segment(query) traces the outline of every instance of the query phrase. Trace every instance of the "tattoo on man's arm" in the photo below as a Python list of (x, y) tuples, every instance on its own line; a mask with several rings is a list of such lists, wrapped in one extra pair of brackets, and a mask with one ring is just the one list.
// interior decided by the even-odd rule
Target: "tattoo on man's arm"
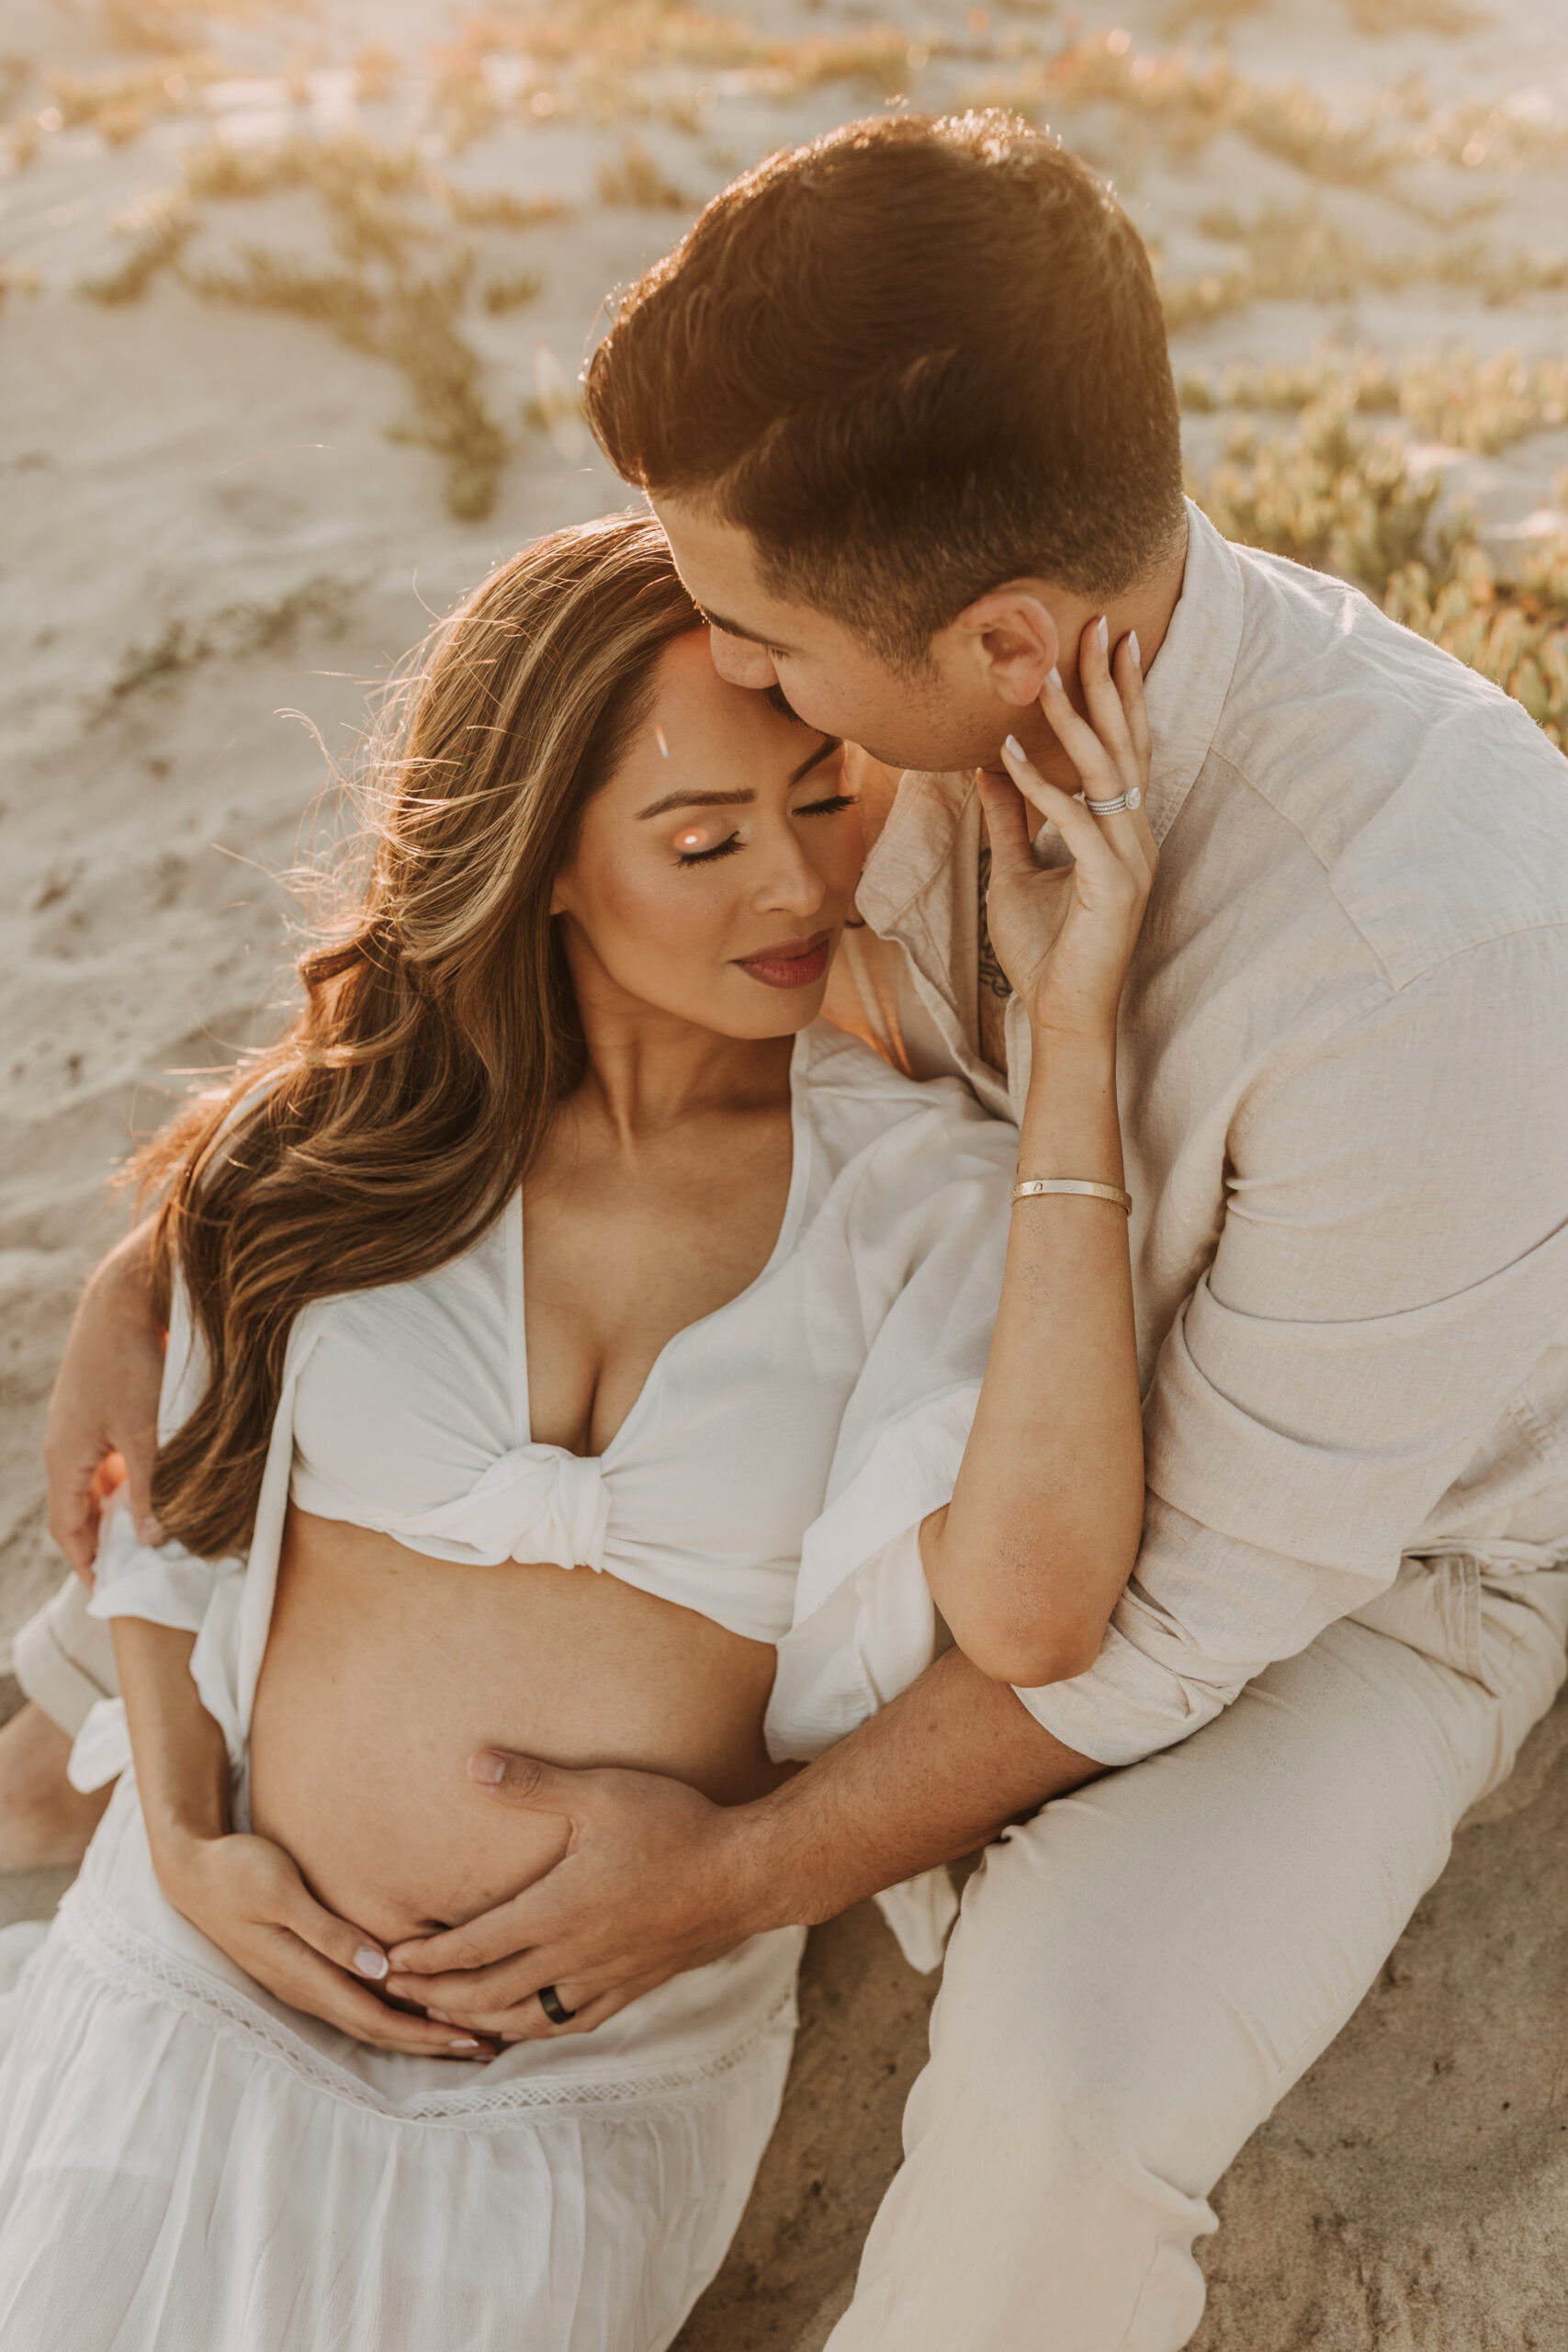
[(1001, 967), (990, 937), (987, 914), (988, 885), (991, 864), (991, 852), (988, 845), (982, 845), (978, 854), (978, 965), (980, 988), (1003, 1001), (1012, 994), (1010, 984)]

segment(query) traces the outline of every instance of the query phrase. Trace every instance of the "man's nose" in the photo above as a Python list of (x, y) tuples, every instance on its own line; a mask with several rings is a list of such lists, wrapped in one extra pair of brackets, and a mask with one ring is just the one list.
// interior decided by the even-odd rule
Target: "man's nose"
[(718, 675), (728, 683), (750, 689), (762, 689), (778, 682), (775, 664), (764, 648), (749, 639), (732, 636), (714, 628), (710, 629), (710, 652)]

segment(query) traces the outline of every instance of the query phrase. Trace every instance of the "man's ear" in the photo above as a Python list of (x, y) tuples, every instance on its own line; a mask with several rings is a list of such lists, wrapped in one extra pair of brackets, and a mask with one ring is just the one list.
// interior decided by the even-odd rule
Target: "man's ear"
[(966, 607), (952, 625), (979, 673), (984, 688), (1000, 701), (1020, 709), (1037, 704), (1051, 672), (1058, 664), (1060, 641), (1056, 623), (1046, 604), (1024, 583), (1013, 582), (988, 593)]

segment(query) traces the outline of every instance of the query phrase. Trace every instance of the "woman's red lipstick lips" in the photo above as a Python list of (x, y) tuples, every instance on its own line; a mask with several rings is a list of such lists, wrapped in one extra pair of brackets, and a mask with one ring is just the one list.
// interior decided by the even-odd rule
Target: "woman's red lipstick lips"
[(736, 960), (739, 967), (766, 985), (777, 989), (795, 989), (813, 984), (824, 975), (830, 958), (834, 933), (827, 930), (803, 941), (784, 943)]

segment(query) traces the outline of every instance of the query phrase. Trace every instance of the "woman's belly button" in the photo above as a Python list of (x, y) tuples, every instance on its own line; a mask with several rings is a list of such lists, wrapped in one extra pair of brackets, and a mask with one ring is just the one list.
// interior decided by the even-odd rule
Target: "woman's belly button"
[(570, 1826), (558, 1816), (515, 1812), (480, 1792), (467, 1792), (448, 1776), (425, 1793), (400, 1774), (357, 1801), (334, 1783), (330, 1808), (319, 1805), (320, 1783), (309, 1792), (263, 1784), (253, 1804), (253, 1825), (293, 1854), (319, 1901), (384, 1943), (459, 1924), (504, 1902), (553, 1867), (567, 1851)]

